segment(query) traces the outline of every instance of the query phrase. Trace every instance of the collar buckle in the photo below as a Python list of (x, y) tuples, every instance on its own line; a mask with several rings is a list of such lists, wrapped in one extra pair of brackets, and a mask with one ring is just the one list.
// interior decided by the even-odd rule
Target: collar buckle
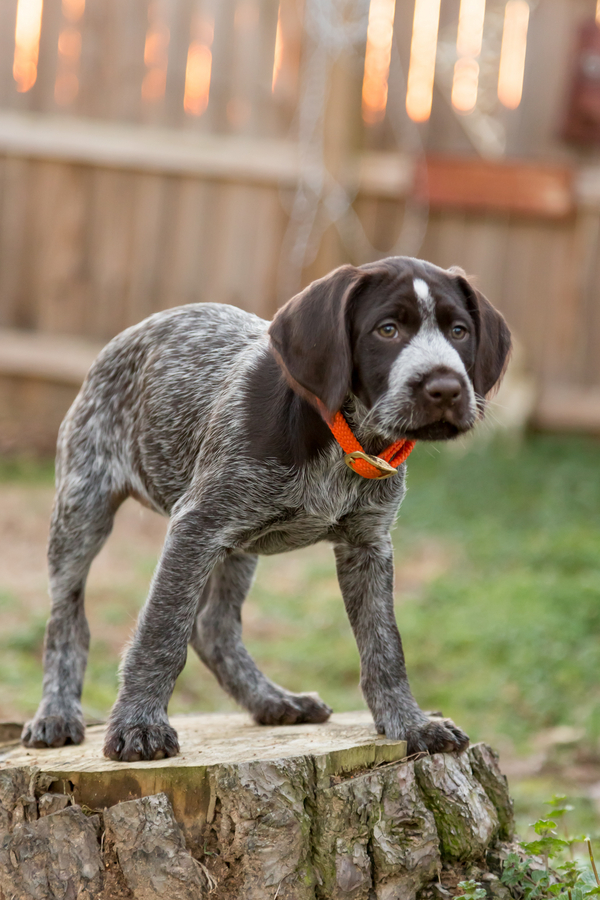
[(345, 454), (344, 461), (347, 466), (353, 471), (355, 470), (352, 464), (355, 459), (360, 459), (368, 463), (376, 469), (378, 473), (374, 478), (381, 480), (389, 478), (397, 474), (397, 469), (395, 468), (386, 461), (379, 457), (367, 454), (360, 450), (356, 450)]

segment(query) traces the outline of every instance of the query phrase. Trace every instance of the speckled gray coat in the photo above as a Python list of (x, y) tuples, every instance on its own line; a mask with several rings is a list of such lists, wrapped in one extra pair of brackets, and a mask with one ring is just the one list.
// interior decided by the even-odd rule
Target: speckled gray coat
[(421, 261), (397, 257), (359, 268), (347, 266), (316, 282), (282, 308), (271, 324), (233, 307), (209, 304), (192, 305), (159, 313), (117, 336), (99, 355), (60, 430), (57, 459), (57, 491), (50, 532), (49, 563), (52, 609), (45, 640), (43, 698), (35, 718), (24, 729), (23, 742), (36, 747), (82, 741), (84, 730), (80, 700), (90, 635), (84, 613), (84, 589), (89, 566), (110, 532), (115, 511), (129, 495), (171, 519), (164, 549), (133, 639), (123, 659), (120, 692), (109, 721), (104, 753), (118, 760), (150, 759), (178, 753), (177, 735), (168, 723), (167, 705), (190, 644), (226, 690), (261, 723), (322, 722), (331, 711), (315, 694), (293, 694), (272, 683), (257, 668), (241, 641), (241, 607), (252, 580), (258, 556), (329, 541), (334, 546), (340, 587), (361, 656), (361, 685), (379, 731), (408, 741), (409, 751), (462, 749), (469, 740), (450, 720), (429, 722), (410, 693), (393, 606), (393, 557), (389, 533), (404, 493), (404, 465), (395, 477), (382, 481), (363, 479), (348, 468), (326, 422), (341, 408), (367, 451), (375, 453), (397, 438), (446, 439), (471, 428), (483, 407), (483, 398), (501, 376), (510, 345), (509, 333), (501, 317), (457, 270), (445, 271)]

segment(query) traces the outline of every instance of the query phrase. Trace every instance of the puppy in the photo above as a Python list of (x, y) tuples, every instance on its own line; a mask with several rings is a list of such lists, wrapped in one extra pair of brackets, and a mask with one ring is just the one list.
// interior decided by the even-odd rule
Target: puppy
[[(212, 304), (191, 305), (158, 313), (114, 338), (100, 354), (60, 429), (57, 458), (57, 488), (49, 541), (49, 568), (52, 609), (45, 637), (43, 698), (34, 719), (24, 727), (23, 742), (36, 747), (82, 742), (84, 729), (80, 700), (89, 642), (83, 592), (90, 564), (108, 536), (119, 504), (129, 495), (171, 519), (165, 545), (133, 638), (122, 663), (120, 690), (108, 723), (104, 752), (109, 758), (130, 761), (176, 755), (180, 746), (166, 714), (168, 703), (190, 643), (224, 688), (262, 725), (326, 721), (332, 710), (314, 694), (293, 694), (262, 675), (241, 641), (241, 608), (253, 578), (258, 557), (327, 541), (333, 545), (342, 595), (361, 655), (361, 686), (379, 733), (408, 742), (408, 753), (463, 750), (469, 738), (450, 720), (429, 720), (411, 694), (393, 604), (393, 562), (390, 532), (405, 491), (405, 465), (387, 467), (373, 456), (394, 442), (450, 439), (469, 430), (483, 413), (484, 398), (502, 376), (511, 340), (503, 318), (457, 269), (446, 271), (420, 260), (396, 257), (359, 267), (344, 266), (317, 281), (287, 303), (269, 323), (236, 308)], [(339, 421), (366, 456), (345, 456), (331, 429)]]

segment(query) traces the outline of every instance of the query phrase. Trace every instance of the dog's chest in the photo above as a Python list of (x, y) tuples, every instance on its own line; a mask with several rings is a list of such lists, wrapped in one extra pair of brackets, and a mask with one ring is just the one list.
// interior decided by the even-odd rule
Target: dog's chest
[(269, 555), (309, 546), (320, 541), (330, 539), (342, 533), (346, 522), (351, 519), (355, 524), (362, 516), (375, 517), (380, 510), (382, 520), (388, 520), (391, 509), (393, 515), (401, 500), (403, 493), (403, 480), (393, 487), (389, 485), (387, 490), (364, 481), (342, 465), (318, 474), (319, 476), (298, 483), (289, 493), (286, 502), (279, 505), (276, 514), (245, 542), (243, 549), (248, 552)]
[(309, 546), (327, 538), (331, 530), (332, 526), (313, 518), (291, 514), (289, 521), (281, 521), (270, 525), (262, 532), (254, 537), (242, 547), (247, 552), (262, 555), (271, 555)]

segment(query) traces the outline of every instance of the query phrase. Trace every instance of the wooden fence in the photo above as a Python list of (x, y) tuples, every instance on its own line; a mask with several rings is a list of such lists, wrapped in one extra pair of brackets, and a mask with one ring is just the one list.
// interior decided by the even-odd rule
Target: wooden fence
[[(600, 233), (600, 172), (557, 145), (555, 135), (559, 98), (541, 103), (536, 132), (544, 154), (559, 158), (548, 187), (536, 192), (536, 203), (477, 201), (469, 177), (459, 179), (463, 190), (448, 197), (423, 189), (424, 150), (464, 150), (469, 146), (460, 122), (447, 127), (449, 106), (439, 92), (428, 132), (402, 119), (400, 131), (411, 139), (400, 149), (390, 106), (402, 111), (414, 0), (397, 0), (395, 20), (397, 54), (390, 69), (388, 115), (368, 128), (361, 118), (361, 87), (368, 2), (350, 4), (355, 21), (346, 43), (320, 59), (325, 71), (319, 82), (314, 23), (307, 22), (309, 0), (44, 0), (35, 83), (24, 91), (13, 73), (17, 0), (3, 0), (0, 9), (0, 373), (0, 448), (22, 446), (22, 417), (50, 418), (52, 425), (27, 430), (27, 442), (47, 447), (76, 378), (60, 375), (65, 338), (86, 339), (91, 349), (157, 309), (204, 300), (232, 303), (269, 318), (285, 295), (286, 275), (303, 228), (292, 219), (301, 190), (320, 216), (342, 199), (351, 204), (339, 221), (339, 231), (323, 220), (320, 247), (301, 258), (298, 286), (349, 258), (356, 263), (390, 252), (411, 252), (444, 266), (461, 264), (504, 312), (522, 342), (540, 386), (539, 422), (554, 425), (600, 428), (600, 318), (598, 264)], [(553, 84), (568, 78), (568, 51), (578, 21), (595, 10), (594, 0), (541, 0), (531, 19), (523, 108), (508, 117), (509, 150), (531, 142), (531, 111), (545, 71)], [(494, 162), (487, 183), (511, 181), (514, 165)], [(39, 400), (42, 380), (63, 384), (58, 401)], [(458, 0), (442, 0), (442, 29), (458, 17)], [(545, 63), (538, 48), (543, 37), (554, 50)], [(25, 340), (29, 334), (47, 341), (40, 365), (40, 343)], [(427, 169), (432, 186), (436, 162), (431, 158)], [(22, 359), (31, 358), (31, 376), (26, 376)], [(458, 127), (455, 146), (447, 141)]]

